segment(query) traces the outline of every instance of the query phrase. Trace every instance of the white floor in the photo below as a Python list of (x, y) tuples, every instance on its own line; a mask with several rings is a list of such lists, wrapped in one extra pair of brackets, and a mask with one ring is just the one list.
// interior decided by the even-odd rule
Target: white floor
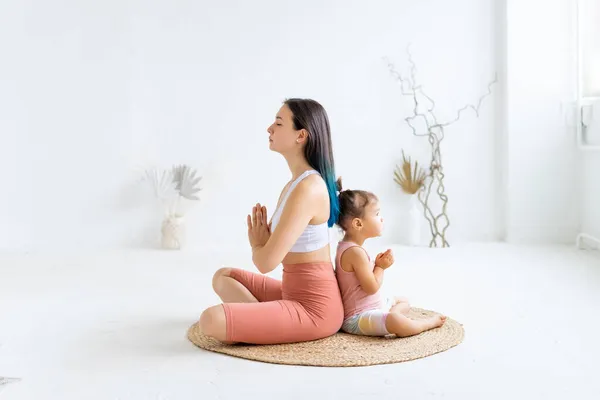
[(383, 293), (409, 295), (414, 305), (443, 312), (465, 325), (465, 342), (447, 352), (407, 363), (361, 368), (324, 368), (281, 366), (248, 361), (202, 351), (187, 341), (184, 334), (203, 308), (218, 301), (211, 291), (210, 276), (219, 265), (239, 265), (250, 269), (248, 254), (145, 251), (67, 256), (0, 255), (0, 376), (22, 378), (19, 382), (0, 386), (0, 400), (189, 399), (325, 399), (430, 399), (563, 399), (570, 395), (578, 399), (600, 399), (600, 252), (577, 250), (573, 247), (522, 247), (503, 244), (479, 244), (435, 250), (395, 247), (396, 263), (386, 276)]

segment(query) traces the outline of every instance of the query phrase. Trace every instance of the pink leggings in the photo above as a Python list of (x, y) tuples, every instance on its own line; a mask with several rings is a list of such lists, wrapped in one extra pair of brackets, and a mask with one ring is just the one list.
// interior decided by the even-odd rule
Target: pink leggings
[(281, 281), (259, 274), (240, 269), (232, 269), (230, 276), (246, 287), (259, 302), (255, 303), (223, 303), (226, 318), (226, 341), (256, 344), (273, 344), (299, 342), (320, 339), (338, 332), (342, 325), (344, 313), (342, 299), (331, 262), (320, 262), (319, 263), (285, 264)]

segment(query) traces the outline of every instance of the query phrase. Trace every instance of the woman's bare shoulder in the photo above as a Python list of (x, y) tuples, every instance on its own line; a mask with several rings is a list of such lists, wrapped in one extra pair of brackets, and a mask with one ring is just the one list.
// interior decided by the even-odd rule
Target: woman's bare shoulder
[(321, 176), (317, 174), (312, 174), (304, 179), (297, 185), (296, 189), (304, 195), (314, 199), (324, 195), (328, 198), (328, 190), (325, 182)]
[(291, 214), (300, 213), (307, 213), (310, 217), (312, 223), (320, 223), (329, 218), (329, 195), (327, 187), (323, 179), (318, 175), (314, 174), (307, 177), (297, 185), (295, 189), (291, 194), (289, 200), (289, 211)]

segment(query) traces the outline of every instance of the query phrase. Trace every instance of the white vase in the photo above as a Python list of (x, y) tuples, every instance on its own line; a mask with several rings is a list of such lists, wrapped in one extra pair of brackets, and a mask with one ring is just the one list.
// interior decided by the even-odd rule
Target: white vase
[(182, 248), (184, 244), (185, 240), (185, 229), (184, 220), (182, 216), (169, 216), (164, 219), (162, 223), (161, 232), (161, 244), (164, 249), (178, 250)]
[(423, 223), (424, 216), (423, 213), (423, 207), (418, 198), (418, 194), (413, 194), (415, 195), (411, 195), (410, 202), (410, 208), (408, 214), (408, 241), (410, 246), (417, 246), (421, 245), (421, 234)]

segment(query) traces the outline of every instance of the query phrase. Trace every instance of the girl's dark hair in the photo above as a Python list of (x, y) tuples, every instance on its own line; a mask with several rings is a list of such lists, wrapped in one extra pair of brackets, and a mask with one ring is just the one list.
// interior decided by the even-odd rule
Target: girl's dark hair
[(338, 221), (339, 213), (339, 201), (336, 193), (335, 170), (331, 139), (330, 127), (327, 114), (323, 106), (314, 100), (308, 99), (291, 98), (286, 100), (284, 103), (291, 111), (293, 115), (293, 122), (295, 130), (305, 129), (308, 133), (307, 143), (304, 150), (306, 158), (311, 167), (318, 171), (324, 179), (329, 193), (330, 205), (330, 214), (327, 226), (331, 227)]
[(343, 190), (341, 176), (336, 183), (339, 194), (339, 201), (340, 207), (339, 218), (337, 224), (342, 230), (346, 231), (348, 227), (345, 224), (355, 218), (363, 218), (364, 216), (365, 210), (368, 205), (378, 200), (377, 196), (371, 192), (360, 190)]

